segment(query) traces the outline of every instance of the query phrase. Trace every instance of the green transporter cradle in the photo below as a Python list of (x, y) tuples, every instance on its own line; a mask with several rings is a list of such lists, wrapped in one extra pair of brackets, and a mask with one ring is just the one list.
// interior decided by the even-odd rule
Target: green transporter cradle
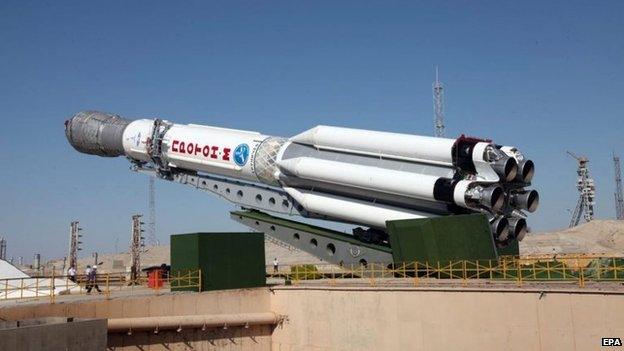
[[(201, 291), (244, 288), (265, 286), (265, 269), (264, 234), (255, 232), (242, 232), (240, 233), (196, 233), (171, 235), (171, 273), (174, 278), (178, 273), (182, 276), (201, 268)], [(197, 287), (185, 287), (186, 281), (180, 279), (179, 283), (172, 283), (171, 291), (197, 291)], [(197, 282), (189, 285), (197, 285)]]

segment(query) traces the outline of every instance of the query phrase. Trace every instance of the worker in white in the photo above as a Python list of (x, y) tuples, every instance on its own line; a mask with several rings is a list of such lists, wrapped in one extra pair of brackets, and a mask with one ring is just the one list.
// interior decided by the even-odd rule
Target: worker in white
[(76, 271), (75, 267), (71, 266), (68, 270), (68, 279), (73, 282), (76, 282), (76, 275), (77, 271)]
[(273, 263), (273, 267), (274, 273), (277, 273), (278, 272), (279, 264), (278, 259), (276, 258), (274, 258)]

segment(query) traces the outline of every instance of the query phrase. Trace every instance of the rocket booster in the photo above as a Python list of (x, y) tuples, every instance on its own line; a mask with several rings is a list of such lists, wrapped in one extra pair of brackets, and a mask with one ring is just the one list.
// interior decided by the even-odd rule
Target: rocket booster
[[(535, 212), (540, 201), (536, 190), (527, 190), (534, 174), (534, 164), (515, 147), (497, 145), (488, 140), (461, 136), (456, 139), (443, 138), (325, 126), (318, 126), (290, 138), (273, 137), (254, 132), (191, 124), (183, 125), (157, 119), (142, 119), (131, 121), (115, 115), (91, 111), (77, 113), (65, 123), (66, 136), (71, 145), (79, 152), (107, 157), (125, 156), (138, 168), (153, 169), (160, 178), (169, 179), (180, 173), (211, 175), (253, 184), (260, 184), (283, 191), (298, 209), (298, 214), (352, 223), (383, 230), (387, 220), (428, 217), (477, 212), (485, 213), (490, 219), (495, 240), (501, 245), (513, 238), (521, 239), (527, 231), (526, 212)], [(252, 202), (244, 207), (254, 207)]]

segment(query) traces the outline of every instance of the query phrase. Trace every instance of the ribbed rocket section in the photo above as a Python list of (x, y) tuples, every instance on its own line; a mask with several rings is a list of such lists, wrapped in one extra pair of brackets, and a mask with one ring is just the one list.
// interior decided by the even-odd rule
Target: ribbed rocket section
[(78, 113), (65, 122), (65, 134), (70, 144), (78, 151), (84, 153), (107, 157), (115, 157), (124, 155), (123, 138), (123, 133), (130, 121), (119, 116), (95, 111), (84, 111)]
[(275, 186), (279, 186), (278, 177), (276, 176), (279, 171), (277, 164), (277, 157), (282, 147), (287, 141), (287, 139), (276, 137), (267, 137), (258, 147), (254, 159), (254, 172), (260, 181), (266, 184)]

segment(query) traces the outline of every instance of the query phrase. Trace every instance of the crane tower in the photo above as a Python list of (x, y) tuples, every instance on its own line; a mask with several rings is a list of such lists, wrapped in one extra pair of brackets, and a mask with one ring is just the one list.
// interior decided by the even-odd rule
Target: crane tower
[(589, 161), (587, 157), (583, 156), (578, 156), (568, 150), (567, 153), (578, 161), (578, 167), (577, 172), (578, 176), (577, 184), (577, 188), (580, 194), (570, 222), (569, 227), (573, 227), (579, 224), (582, 215), (586, 222), (592, 221), (594, 217), (595, 193), (595, 186), (594, 181), (589, 174), (589, 170), (587, 165)]
[(433, 94), (434, 120), (434, 135), (437, 137), (443, 137), (445, 133), (444, 116), (444, 89), (443, 84), (439, 80), (438, 73), (438, 69), (436, 66), (436, 79), (432, 86)]
[(620, 158), (613, 152), (613, 157), (615, 172), (615, 183), (616, 187), (614, 195), (615, 199), (616, 219), (620, 220), (624, 220), (624, 198), (623, 194), (621, 177)]

